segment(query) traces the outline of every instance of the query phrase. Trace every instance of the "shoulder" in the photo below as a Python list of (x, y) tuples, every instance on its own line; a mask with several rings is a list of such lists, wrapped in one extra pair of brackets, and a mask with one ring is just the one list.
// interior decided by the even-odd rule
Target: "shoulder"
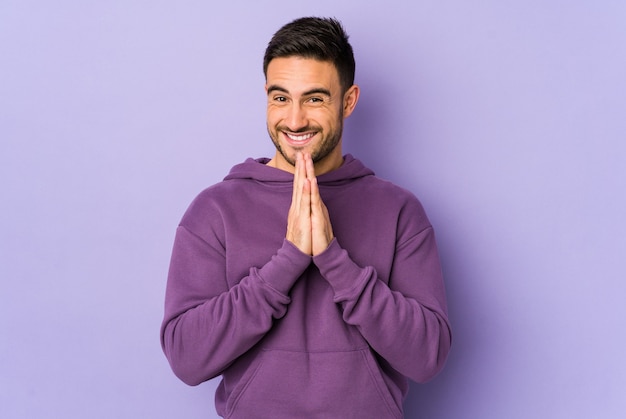
[(421, 208), (421, 203), (415, 194), (411, 191), (390, 181), (374, 176), (369, 176), (364, 178), (363, 179), (364, 183), (363, 185), (367, 190), (369, 192), (378, 199), (384, 199), (389, 202), (392, 202), (400, 206), (409, 205), (415, 205)]
[(225, 206), (239, 187), (237, 181), (221, 181), (204, 189), (191, 201), (180, 222), (181, 225), (192, 231), (198, 231), (206, 227), (207, 223), (211, 223), (222, 218), (222, 214), (226, 210)]
[(371, 195), (371, 199), (388, 212), (395, 213), (398, 218), (399, 226), (413, 229), (422, 230), (431, 227), (431, 225), (423, 205), (419, 198), (411, 191), (390, 181), (379, 178), (375, 176), (371, 176), (366, 179), (367, 184), (366, 189)]

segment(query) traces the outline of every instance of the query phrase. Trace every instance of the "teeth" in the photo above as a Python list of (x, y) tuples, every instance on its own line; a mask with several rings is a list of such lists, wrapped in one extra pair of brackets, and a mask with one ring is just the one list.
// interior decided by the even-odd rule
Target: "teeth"
[(287, 134), (287, 135), (291, 140), (296, 141), (305, 141), (309, 139), (314, 136), (314, 133), (310, 133), (302, 135)]

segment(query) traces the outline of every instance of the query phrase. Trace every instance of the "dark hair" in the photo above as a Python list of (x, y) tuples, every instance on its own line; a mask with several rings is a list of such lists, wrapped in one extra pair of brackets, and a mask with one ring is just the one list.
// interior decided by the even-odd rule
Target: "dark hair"
[(348, 41), (348, 36), (340, 22), (333, 18), (305, 17), (295, 20), (285, 25), (276, 32), (270, 41), (265, 52), (263, 64), (263, 70), (266, 77), (269, 63), (275, 58), (280, 58), (296, 56), (330, 62), (334, 65), (338, 72), (340, 82), (344, 91), (354, 84), (355, 62), (352, 48)]

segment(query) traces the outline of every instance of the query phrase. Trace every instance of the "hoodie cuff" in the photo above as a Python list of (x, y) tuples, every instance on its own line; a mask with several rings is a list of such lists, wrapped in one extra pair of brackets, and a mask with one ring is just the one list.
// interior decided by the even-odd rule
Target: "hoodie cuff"
[(329, 283), (333, 289), (335, 296), (335, 301), (339, 301), (348, 294), (352, 294), (358, 289), (362, 288), (367, 279), (367, 269), (363, 269), (353, 262), (348, 253), (345, 249), (341, 248), (336, 239), (333, 240), (327, 249), (319, 255), (313, 257), (313, 261), (320, 271), (322, 275)]
[(262, 280), (275, 290), (285, 295), (287, 295), (293, 285), (311, 263), (311, 257), (303, 253), (292, 243), (285, 239), (282, 246), (269, 262), (259, 269), (258, 273)]

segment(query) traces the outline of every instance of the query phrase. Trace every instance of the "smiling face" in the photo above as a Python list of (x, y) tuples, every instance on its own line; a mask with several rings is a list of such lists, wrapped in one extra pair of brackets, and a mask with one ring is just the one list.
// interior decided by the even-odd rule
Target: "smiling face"
[(293, 173), (297, 152), (310, 153), (315, 164), (316, 176), (340, 167), (343, 161), (341, 143), (343, 120), (351, 114), (358, 100), (359, 90), (355, 84), (344, 93), (341, 86), (337, 70), (331, 62), (295, 57), (274, 58), (268, 65), (266, 78), (267, 106), (267, 126), (269, 134), (276, 148), (276, 155), (268, 164), (274, 167)]

